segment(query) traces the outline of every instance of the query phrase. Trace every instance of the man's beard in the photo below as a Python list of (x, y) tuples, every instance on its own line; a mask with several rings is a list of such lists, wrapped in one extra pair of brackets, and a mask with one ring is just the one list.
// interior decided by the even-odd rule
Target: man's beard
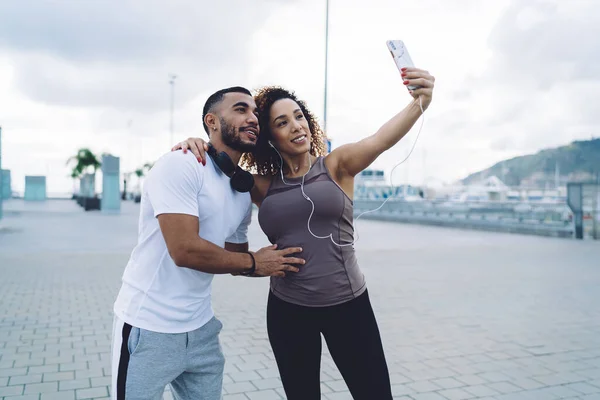
[(233, 126), (228, 124), (224, 119), (220, 118), (221, 132), (222, 136), (222, 140), (224, 144), (232, 149), (245, 153), (254, 151), (255, 147), (255, 143), (246, 143), (242, 141), (239, 133), (236, 134), (236, 128)]

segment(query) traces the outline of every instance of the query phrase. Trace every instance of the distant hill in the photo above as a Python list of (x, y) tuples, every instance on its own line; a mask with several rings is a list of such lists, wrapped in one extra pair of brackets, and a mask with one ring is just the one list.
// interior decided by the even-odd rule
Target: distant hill
[(556, 148), (542, 150), (535, 154), (516, 157), (498, 163), (487, 169), (471, 174), (460, 181), (465, 184), (473, 184), (494, 175), (510, 186), (546, 187), (547, 185), (554, 186), (556, 169), (558, 167), (560, 185), (564, 185), (567, 181), (580, 180), (593, 180), (600, 171), (600, 138), (584, 141), (575, 141), (568, 145)]

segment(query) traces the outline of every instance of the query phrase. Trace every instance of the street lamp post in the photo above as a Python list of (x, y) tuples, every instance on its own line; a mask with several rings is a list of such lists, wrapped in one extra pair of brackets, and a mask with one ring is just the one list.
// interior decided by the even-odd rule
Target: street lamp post
[(328, 35), (329, 27), (329, 0), (326, 0), (326, 17), (325, 40), (325, 66), (324, 89), (324, 111), (323, 128), (326, 135), (327, 133), (327, 109), (328, 75), (328, 49), (329, 33)]
[(173, 125), (174, 102), (174, 92), (175, 80), (177, 76), (173, 74), (169, 74), (169, 83), (171, 86), (171, 94), (170, 115), (170, 141), (169, 146), (171, 146), (174, 144), (173, 137), (174, 132)]

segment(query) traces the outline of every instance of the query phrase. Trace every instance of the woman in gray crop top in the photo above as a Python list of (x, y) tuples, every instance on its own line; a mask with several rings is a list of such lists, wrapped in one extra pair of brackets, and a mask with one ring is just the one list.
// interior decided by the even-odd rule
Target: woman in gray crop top
[[(319, 400), (320, 394), (321, 334), (325, 338), (328, 348), (354, 399), (369, 400), (392, 400), (389, 374), (375, 317), (369, 300), (365, 279), (358, 266), (354, 250), (353, 207), (352, 200), (355, 176), (370, 165), (378, 156), (398, 142), (411, 128), (431, 102), (435, 79), (426, 71), (409, 67), (402, 72), (404, 84), (422, 87), (410, 92), (414, 100), (372, 135), (358, 142), (344, 145), (327, 154), (325, 136), (312, 113), (293, 94), (279, 87), (264, 87), (255, 96), (259, 114), (260, 132), (255, 151), (242, 157), (242, 165), (247, 169), (257, 171), (251, 200), (259, 207), (259, 224), (269, 239), (281, 249), (292, 246), (303, 247), (300, 255), (306, 262), (297, 273), (281, 278), (272, 276), (267, 311), (268, 334), (288, 400)], [(190, 149), (201, 159), (205, 158), (203, 140), (191, 138), (175, 147)]]

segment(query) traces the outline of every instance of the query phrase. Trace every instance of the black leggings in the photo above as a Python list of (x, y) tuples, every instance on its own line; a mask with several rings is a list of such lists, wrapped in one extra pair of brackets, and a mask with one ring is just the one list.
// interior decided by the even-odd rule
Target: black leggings
[(267, 310), (267, 323), (269, 339), (274, 353), (286, 395), (288, 400), (320, 400), (321, 333), (323, 334), (331, 355), (355, 400), (392, 400), (390, 379), (377, 324), (366, 290), (362, 295), (348, 302), (339, 305), (326, 307), (305, 307), (285, 302), (270, 293)]

